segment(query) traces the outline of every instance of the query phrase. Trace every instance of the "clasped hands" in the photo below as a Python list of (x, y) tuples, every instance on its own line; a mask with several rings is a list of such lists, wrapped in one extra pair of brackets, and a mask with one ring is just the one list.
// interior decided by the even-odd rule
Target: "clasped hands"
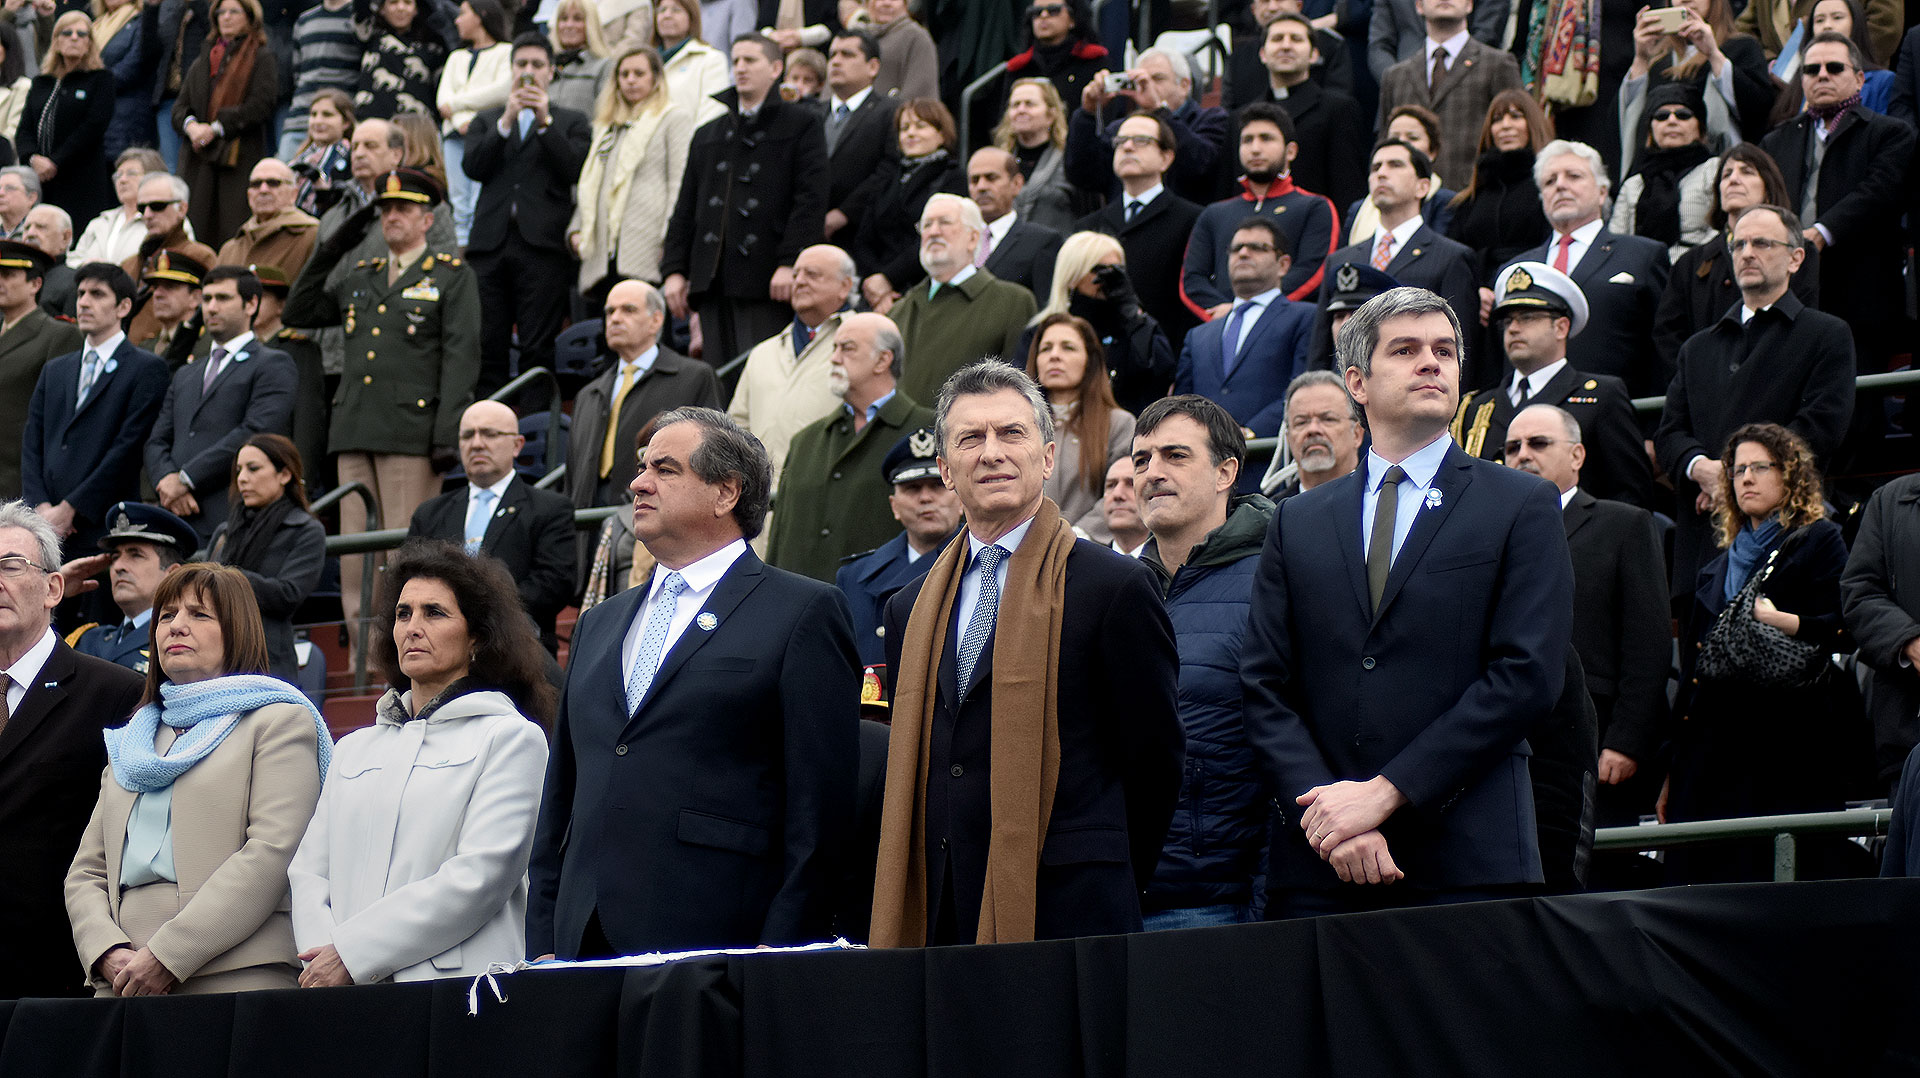
[(1299, 823), (1314, 851), (1332, 866), (1342, 882), (1367, 884), (1392, 883), (1405, 877), (1394, 861), (1379, 828), (1394, 811), (1408, 802), (1404, 795), (1382, 775), (1363, 782), (1346, 780), (1314, 787), (1295, 799), (1305, 809)]

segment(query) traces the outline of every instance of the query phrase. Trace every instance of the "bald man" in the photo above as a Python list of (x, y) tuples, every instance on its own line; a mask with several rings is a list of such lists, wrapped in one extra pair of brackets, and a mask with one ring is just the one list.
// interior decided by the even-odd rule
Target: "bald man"
[(252, 214), (235, 235), (225, 242), (216, 256), (216, 264), (269, 265), (280, 269), (290, 281), (297, 277), (311, 256), (318, 234), (320, 220), (295, 208), (298, 185), (296, 176), (285, 162), (265, 157), (252, 167), (247, 195)]
[(539, 627), (550, 652), (558, 646), (554, 631), (556, 616), (571, 600), (575, 571), (572, 506), (564, 495), (534, 487), (514, 473), (515, 460), (525, 443), (516, 414), (503, 403), (482, 400), (465, 409), (458, 431), (458, 447), (467, 485), (429, 500), (416, 509), (408, 528), (409, 536), (426, 536), (461, 543), (469, 554), (482, 554), (502, 560), (517, 582), (522, 603)]
[(969, 160), (967, 175), (969, 194), (980, 208), (988, 233), (982, 240), (985, 268), (999, 279), (1022, 286), (1034, 293), (1037, 303), (1045, 304), (1055, 259), (1063, 238), (1057, 230), (1020, 218), (1017, 207), (1025, 182), (1015, 155), (994, 145), (977, 150)]

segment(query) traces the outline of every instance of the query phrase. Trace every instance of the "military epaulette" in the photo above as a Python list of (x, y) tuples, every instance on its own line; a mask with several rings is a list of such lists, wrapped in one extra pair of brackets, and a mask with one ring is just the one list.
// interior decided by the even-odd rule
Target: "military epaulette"
[(363, 259), (356, 263), (356, 268), (366, 268), (369, 264), (369, 260)]
[(300, 331), (287, 327), (283, 327), (273, 335), (273, 339), (282, 340), (307, 341), (311, 339), (308, 335)]
[(89, 622), (73, 630), (65, 639), (65, 644), (70, 648), (76, 647), (80, 639), (89, 631), (99, 626), (97, 622)]
[(432, 269), (434, 265), (436, 256), (429, 253), (423, 260), (420, 267), (424, 271), (428, 271)]
[(459, 258), (451, 257), (447, 259), (448, 266), (456, 268), (461, 265), (461, 261)]
[(870, 555), (878, 552), (879, 548), (872, 549), (846, 555), (839, 560), (839, 564), (847, 564), (864, 558)]

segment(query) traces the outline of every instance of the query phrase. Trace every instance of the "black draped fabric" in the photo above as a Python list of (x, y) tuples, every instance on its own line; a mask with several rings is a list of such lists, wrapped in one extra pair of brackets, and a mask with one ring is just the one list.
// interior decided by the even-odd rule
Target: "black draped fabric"
[(202, 997), (0, 1003), (0, 1072), (8, 1075), (335, 1076), (515, 1074), (839, 1078), (849, 1075), (1111, 1078), (1194, 1074), (1572, 1076), (1753, 1074), (1807, 1076), (1911, 1073), (1920, 1061), (1909, 1030), (1920, 985), (1920, 880), (1715, 886), (1409, 909), (1302, 921), (995, 946), (701, 958), (661, 968), (528, 971), (479, 986), (479, 1015), (469, 1017), (467, 980)]

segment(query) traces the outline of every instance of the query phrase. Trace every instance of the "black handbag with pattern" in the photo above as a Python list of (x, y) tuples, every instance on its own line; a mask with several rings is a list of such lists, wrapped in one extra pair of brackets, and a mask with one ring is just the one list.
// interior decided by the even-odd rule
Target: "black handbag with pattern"
[(1769, 554), (1764, 567), (1752, 573), (1737, 594), (1720, 613), (1706, 635), (1696, 661), (1696, 671), (1701, 678), (1742, 679), (1762, 686), (1799, 687), (1820, 682), (1830, 665), (1829, 656), (1820, 645), (1798, 639), (1753, 617), (1754, 602), (1779, 556), (1799, 534)]

